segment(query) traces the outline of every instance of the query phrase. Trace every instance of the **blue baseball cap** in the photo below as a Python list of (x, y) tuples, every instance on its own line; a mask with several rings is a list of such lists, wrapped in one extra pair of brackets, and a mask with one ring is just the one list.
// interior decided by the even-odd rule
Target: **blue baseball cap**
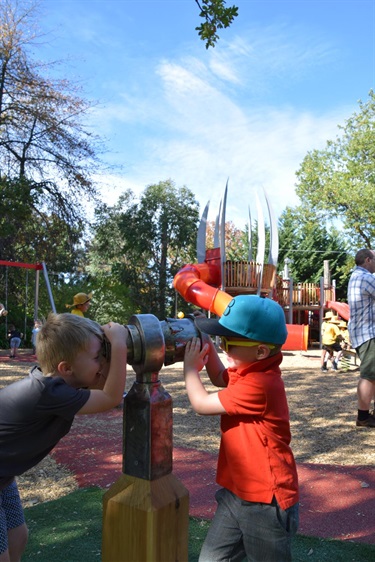
[(280, 305), (273, 300), (255, 295), (239, 295), (231, 300), (220, 319), (204, 318), (196, 318), (195, 322), (198, 328), (203, 332), (211, 335), (246, 338), (257, 341), (281, 345), (285, 343), (287, 336), (286, 324), (284, 311)]

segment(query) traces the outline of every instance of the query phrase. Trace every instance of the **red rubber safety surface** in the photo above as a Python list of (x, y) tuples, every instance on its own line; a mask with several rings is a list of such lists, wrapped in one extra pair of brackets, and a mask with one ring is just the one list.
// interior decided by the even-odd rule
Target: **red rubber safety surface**
[[(298, 464), (300, 488), (300, 519), (299, 534), (328, 538), (375, 544), (375, 472), (372, 466), (346, 466), (311, 464)], [(105, 431), (93, 431), (83, 423), (78, 415), (69, 434), (63, 438), (53, 452), (56, 462), (65, 466), (74, 473), (80, 487), (98, 486), (108, 488), (122, 475), (122, 435), (115, 439), (109, 438)], [(207, 519), (212, 518), (216, 508), (214, 495), (218, 487), (215, 483), (216, 455), (190, 449), (175, 448), (173, 455), (173, 473), (190, 492), (190, 516)], [(119, 408), (96, 416), (103, 425), (107, 417), (122, 417), (123, 413)]]

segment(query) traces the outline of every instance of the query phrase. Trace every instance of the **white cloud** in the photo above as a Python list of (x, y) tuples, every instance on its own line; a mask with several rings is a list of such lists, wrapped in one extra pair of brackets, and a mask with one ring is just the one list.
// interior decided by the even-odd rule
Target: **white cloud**
[[(211, 199), (211, 212), (217, 213), (226, 182), (229, 176), (228, 209), (227, 218), (242, 227), (246, 222), (248, 204), (254, 210), (254, 193), (265, 188), (275, 212), (278, 217), (286, 205), (294, 206), (297, 202), (294, 188), (296, 171), (308, 151), (317, 148), (323, 148), (327, 139), (335, 137), (337, 115), (317, 116), (290, 111), (260, 109), (254, 114), (247, 115), (235, 107), (228, 120), (227, 114), (219, 120), (215, 118), (215, 126), (206, 128), (198, 99), (184, 119), (181, 110), (171, 118), (180, 121), (173, 137), (148, 139), (144, 165), (132, 170), (128, 179), (122, 178), (124, 186), (139, 190), (150, 184), (169, 178), (173, 179), (177, 185), (186, 185), (195, 193), (202, 209), (207, 201)], [(196, 124), (195, 130), (183, 134), (192, 122)], [(115, 178), (116, 186), (120, 178)]]
[[(237, 38), (230, 44), (214, 50), (212, 54), (200, 58), (189, 55), (174, 59), (163, 59), (139, 79), (143, 87), (141, 94), (128, 91), (125, 82), (114, 104), (108, 106), (98, 117), (105, 130), (116, 137), (116, 147), (124, 156), (127, 168), (123, 180), (126, 186), (137, 190), (171, 177), (178, 186), (185, 185), (194, 192), (202, 208), (211, 199), (211, 212), (216, 215), (228, 176), (229, 182), (227, 219), (241, 226), (246, 222), (248, 205), (255, 210), (254, 193), (265, 188), (277, 217), (287, 205), (294, 206), (298, 201), (295, 192), (295, 173), (308, 151), (323, 148), (327, 140), (336, 137), (338, 125), (351, 113), (351, 109), (347, 107), (319, 113), (277, 103), (265, 102), (259, 94), (266, 89), (277, 88), (278, 81), (301, 80), (299, 74), (318, 64), (326, 64), (334, 55), (334, 51), (329, 45), (299, 34), (293, 35), (283, 29), (270, 27), (259, 32), (251, 29), (250, 38)], [(119, 177), (114, 177), (114, 183), (119, 184)]]

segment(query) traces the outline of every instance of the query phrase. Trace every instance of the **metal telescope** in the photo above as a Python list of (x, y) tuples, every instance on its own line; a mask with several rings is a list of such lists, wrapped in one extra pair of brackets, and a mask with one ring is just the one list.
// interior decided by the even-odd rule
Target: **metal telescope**
[(203, 344), (210, 337), (199, 332), (194, 322), (194, 315), (189, 315), (182, 319), (168, 318), (160, 322), (153, 314), (132, 315), (127, 326), (129, 334), (127, 342), (128, 350), (127, 362), (131, 365), (136, 375), (136, 379), (128, 393), (124, 396), (123, 437), (123, 473), (148, 480), (154, 480), (172, 472), (173, 434), (172, 411), (172, 399), (160, 383), (159, 372), (163, 365), (167, 366), (183, 360), (186, 345), (193, 337), (199, 337)]
[(132, 315), (127, 326), (129, 333), (127, 344), (128, 348), (128, 357), (127, 361), (133, 368), (137, 375), (140, 375), (142, 379), (147, 378), (147, 373), (158, 371), (164, 366), (167, 366), (183, 360), (186, 345), (193, 337), (198, 337), (202, 340), (208, 337), (206, 334), (202, 334), (195, 325), (193, 315), (188, 315), (184, 318), (180, 319), (168, 318), (160, 322), (154, 315), (148, 314)]

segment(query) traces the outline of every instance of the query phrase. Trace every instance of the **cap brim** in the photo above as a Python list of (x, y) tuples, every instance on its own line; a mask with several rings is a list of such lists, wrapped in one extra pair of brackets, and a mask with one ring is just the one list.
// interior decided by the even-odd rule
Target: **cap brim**
[(224, 327), (220, 324), (218, 319), (206, 318), (196, 318), (195, 323), (198, 329), (203, 332), (207, 334), (212, 335), (244, 338), (245, 337)]

